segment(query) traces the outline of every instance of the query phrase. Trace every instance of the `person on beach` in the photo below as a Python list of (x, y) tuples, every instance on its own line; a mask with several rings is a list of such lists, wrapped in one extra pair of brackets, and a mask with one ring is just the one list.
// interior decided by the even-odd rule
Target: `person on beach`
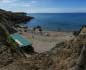
[(32, 32), (36, 34), (38, 34), (38, 32), (41, 36), (43, 33), (43, 31), (41, 26), (36, 26), (38, 27), (34, 27)]
[(36, 28), (35, 26), (32, 30), (32, 38), (34, 38), (34, 35)]
[(37, 26), (37, 28), (39, 31), (40, 35), (43, 35), (43, 31), (41, 26)]

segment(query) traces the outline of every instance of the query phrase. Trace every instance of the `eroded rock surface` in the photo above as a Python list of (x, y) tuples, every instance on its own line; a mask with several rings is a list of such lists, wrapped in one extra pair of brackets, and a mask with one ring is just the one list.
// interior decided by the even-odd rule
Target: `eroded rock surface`
[(9, 69), (9, 70), (13, 69), (11, 70), (74, 70), (77, 64), (77, 61), (81, 53), (83, 47), (81, 46), (83, 45), (81, 45), (77, 42), (73, 40), (71, 42), (70, 40), (67, 44), (67, 42), (58, 44), (59, 45), (55, 45), (57, 46), (55, 47), (49, 51), (44, 53), (39, 53), (41, 54), (37, 53), (35, 54), (30, 57), (29, 57), (26, 59), (20, 59), (15, 62), (14, 62), (11, 64), (6, 66), (5, 70)]

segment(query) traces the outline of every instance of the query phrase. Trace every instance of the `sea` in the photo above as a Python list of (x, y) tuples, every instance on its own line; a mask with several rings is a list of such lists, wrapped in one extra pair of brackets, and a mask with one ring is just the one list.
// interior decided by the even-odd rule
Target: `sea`
[(28, 21), (26, 25), (30, 28), (33, 28), (37, 26), (41, 26), (43, 30), (48, 31), (78, 31), (81, 27), (82, 25), (86, 25), (86, 13), (28, 13), (30, 14), (26, 14), (35, 18), (33, 19), (29, 22)]

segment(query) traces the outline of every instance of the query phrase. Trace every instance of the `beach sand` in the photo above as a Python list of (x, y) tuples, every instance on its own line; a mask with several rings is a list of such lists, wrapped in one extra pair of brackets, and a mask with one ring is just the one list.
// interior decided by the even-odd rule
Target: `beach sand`
[[(66, 41), (67, 41), (74, 38), (73, 33), (71, 32), (57, 32), (50, 31), (46, 32), (49, 33), (49, 36), (42, 35), (30, 33), (31, 32), (22, 32), (21, 34), (28, 39), (32, 41), (32, 46), (33, 46), (35, 51), (41, 53), (47, 51), (48, 51), (54, 47), (57, 46), (55, 45), (61, 42)], [(45, 32), (44, 31), (44, 33), (45, 33)]]

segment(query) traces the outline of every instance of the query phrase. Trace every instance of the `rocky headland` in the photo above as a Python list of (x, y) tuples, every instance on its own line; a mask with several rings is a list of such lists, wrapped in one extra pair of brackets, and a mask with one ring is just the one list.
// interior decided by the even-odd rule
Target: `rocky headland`
[(29, 21), (34, 18), (30, 16), (27, 16), (27, 14), (22, 12), (15, 12), (7, 11), (0, 9), (0, 21), (1, 25), (4, 25), (9, 32), (10, 33), (16, 32), (15, 31), (15, 29), (13, 28), (16, 24), (25, 23), (28, 21)]

